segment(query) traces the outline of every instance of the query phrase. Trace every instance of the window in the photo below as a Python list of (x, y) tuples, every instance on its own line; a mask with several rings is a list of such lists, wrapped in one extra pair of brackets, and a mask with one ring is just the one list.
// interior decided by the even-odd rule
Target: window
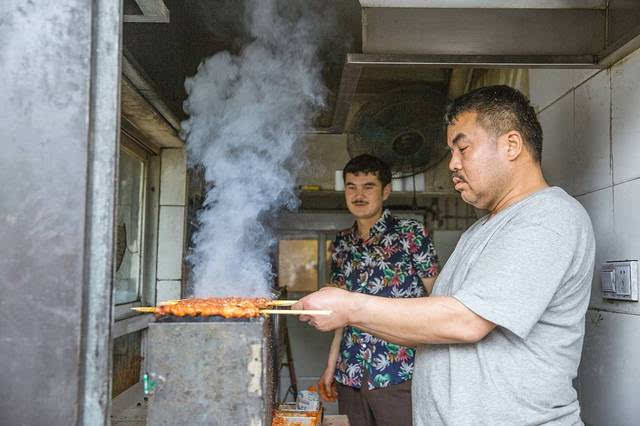
[(281, 239), (278, 246), (278, 279), (280, 288), (286, 288), (288, 292), (299, 292), (306, 293), (315, 291), (329, 282), (331, 273), (331, 261), (330, 250), (333, 234), (319, 232), (312, 235), (306, 234), (290, 235)]
[(145, 330), (149, 321), (148, 315), (138, 315), (129, 308), (148, 303), (150, 288), (155, 287), (155, 277), (148, 267), (150, 263), (155, 263), (152, 234), (153, 225), (158, 223), (155, 218), (156, 212), (153, 207), (155, 193), (152, 187), (157, 185), (157, 157), (143, 145), (123, 131), (120, 138), (120, 146), (118, 170), (118, 188), (116, 212), (115, 234), (113, 300), (114, 308), (114, 323), (112, 329), (113, 354), (112, 375), (112, 397), (122, 395), (124, 391), (140, 381), (140, 374), (143, 370)]
[(315, 291), (318, 287), (318, 243), (317, 239), (288, 239), (279, 241), (279, 259), (278, 266), (280, 287), (285, 288), (289, 291), (294, 292), (310, 292)]
[(139, 301), (142, 277), (142, 263), (144, 215), (146, 164), (145, 159), (123, 145), (120, 150), (119, 167), (118, 198), (116, 230), (116, 239), (114, 297), (114, 303), (118, 305), (131, 303)]

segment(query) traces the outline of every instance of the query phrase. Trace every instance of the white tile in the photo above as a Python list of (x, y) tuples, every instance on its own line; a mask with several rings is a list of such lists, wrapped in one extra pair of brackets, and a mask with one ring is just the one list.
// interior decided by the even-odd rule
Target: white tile
[(575, 89), (574, 136), (568, 148), (570, 153), (567, 172), (572, 176), (571, 192), (575, 194), (581, 194), (606, 187), (611, 185), (610, 144), (610, 99), (609, 70), (600, 73), (582, 85)]
[(573, 159), (573, 154), (569, 148), (571, 145), (574, 131), (573, 127), (574, 111), (573, 94), (572, 92), (545, 110), (538, 116), (542, 127), (544, 136), (542, 156), (542, 167), (546, 180), (552, 185), (560, 186), (571, 193), (575, 186), (573, 181), (574, 177), (569, 171), (568, 165)]
[(600, 284), (599, 271), (603, 262), (609, 260), (613, 254), (612, 249), (615, 245), (616, 241), (613, 222), (613, 188), (610, 187), (605, 189), (577, 197), (577, 199), (584, 207), (590, 216), (594, 231), (596, 242), (596, 250), (595, 263), (590, 306), (593, 307), (605, 307), (608, 302), (603, 302), (600, 290)]
[(568, 92), (572, 88), (573, 78), (572, 70), (568, 69), (529, 69), (529, 92), (531, 101), (537, 111), (541, 110)]
[(640, 357), (640, 316), (620, 314), (599, 311), (588, 311), (586, 321), (586, 332), (581, 363), (579, 371), (579, 393), (582, 419), (586, 425), (638, 425), (639, 410), (637, 392), (640, 387), (640, 368), (637, 368), (637, 361)]
[(162, 159), (161, 164), (161, 177), (160, 200), (160, 205), (185, 205), (186, 185), (186, 162), (185, 151), (182, 149), (163, 149), (161, 152)]
[(588, 79), (595, 75), (597, 73), (603, 71), (598, 69), (572, 69), (572, 83), (573, 87), (577, 87)]
[(164, 206), (160, 206), (160, 214), (158, 238), (158, 259), (157, 278), (161, 280), (181, 279), (182, 261), (184, 232), (185, 207)]
[(626, 59), (616, 64), (611, 70), (612, 98), (612, 130), (613, 160), (614, 166), (613, 172), (615, 184), (640, 176), (640, 117), (640, 53), (637, 52)]
[(616, 238), (616, 246), (613, 250), (611, 255), (616, 257), (610, 260), (635, 259), (640, 259), (640, 216), (639, 212), (640, 206), (640, 178), (632, 181), (617, 185), (613, 187), (614, 210), (614, 227)]
[(156, 304), (165, 301), (170, 300), (181, 299), (181, 281), (158, 281), (156, 291)]
[(636, 179), (625, 183), (614, 186), (613, 190), (614, 194), (614, 226), (617, 242), (616, 246), (612, 253), (617, 258), (609, 260), (631, 259), (640, 259), (640, 215), (637, 213), (640, 208), (640, 179)]
[(634, 314), (640, 314), (640, 305), (635, 303), (606, 300), (601, 297), (599, 272), (604, 262), (615, 260), (640, 259), (640, 219), (635, 209), (640, 208), (640, 179), (629, 182), (581, 196), (577, 198), (583, 205), (591, 217), (596, 240), (596, 256), (590, 307), (621, 313)]

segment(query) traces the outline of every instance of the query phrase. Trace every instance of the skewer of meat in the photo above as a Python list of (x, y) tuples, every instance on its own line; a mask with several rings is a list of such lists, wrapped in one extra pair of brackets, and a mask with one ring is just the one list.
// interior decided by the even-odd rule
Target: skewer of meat
[(267, 307), (271, 299), (261, 298), (244, 298), (230, 297), (228, 298), (186, 299), (173, 304), (158, 306), (155, 313), (161, 315), (190, 316), (208, 316), (217, 315), (229, 318), (233, 317), (238, 318), (248, 318), (260, 315), (260, 310)]
[[(281, 306), (285, 307), (287, 306), (291, 306), (298, 302), (297, 300), (281, 300), (279, 299), (273, 300), (268, 299), (267, 306)], [(158, 303), (159, 306), (166, 305), (175, 304), (181, 302), (185, 300), (194, 300), (192, 299), (175, 299), (171, 300), (166, 300)], [(203, 299), (206, 300), (208, 299)]]
[[(157, 315), (172, 315), (181, 317), (186, 316), (222, 316), (226, 318), (250, 318), (259, 316), (261, 314), (305, 314), (328, 315), (331, 311), (280, 310), (264, 309), (275, 304), (273, 300), (265, 298), (247, 298), (229, 297), (227, 298), (185, 299), (171, 302), (155, 307), (131, 308), (139, 312), (144, 312), (153, 313)], [(297, 301), (285, 301), (279, 306), (290, 306)]]

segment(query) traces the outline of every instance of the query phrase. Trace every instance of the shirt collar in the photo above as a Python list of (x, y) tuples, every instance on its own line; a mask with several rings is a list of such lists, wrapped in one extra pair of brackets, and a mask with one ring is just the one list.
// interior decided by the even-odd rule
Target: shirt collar
[[(366, 241), (371, 241), (376, 237), (380, 237), (386, 233), (391, 227), (391, 223), (392, 219), (391, 213), (389, 209), (384, 209), (383, 213), (380, 218), (376, 221), (369, 231), (369, 239)], [(356, 220), (351, 230), (352, 238), (356, 241), (360, 239)]]

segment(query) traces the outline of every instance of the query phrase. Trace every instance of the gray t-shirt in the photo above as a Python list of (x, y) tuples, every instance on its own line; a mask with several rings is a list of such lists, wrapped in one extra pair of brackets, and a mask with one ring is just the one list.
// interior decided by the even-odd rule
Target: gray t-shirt
[(579, 364), (584, 334), (584, 321), (590, 295), (595, 253), (595, 243), (591, 222), (583, 207), (559, 187), (550, 187), (535, 193), (490, 218), (481, 218), (465, 232), (435, 283), (433, 295), (454, 297), (475, 313), (496, 324), (496, 328), (476, 344), (422, 345), (417, 350), (412, 392), (414, 425), (536, 425), (543, 424), (566, 425), (582, 424), (577, 394), (572, 385)]

